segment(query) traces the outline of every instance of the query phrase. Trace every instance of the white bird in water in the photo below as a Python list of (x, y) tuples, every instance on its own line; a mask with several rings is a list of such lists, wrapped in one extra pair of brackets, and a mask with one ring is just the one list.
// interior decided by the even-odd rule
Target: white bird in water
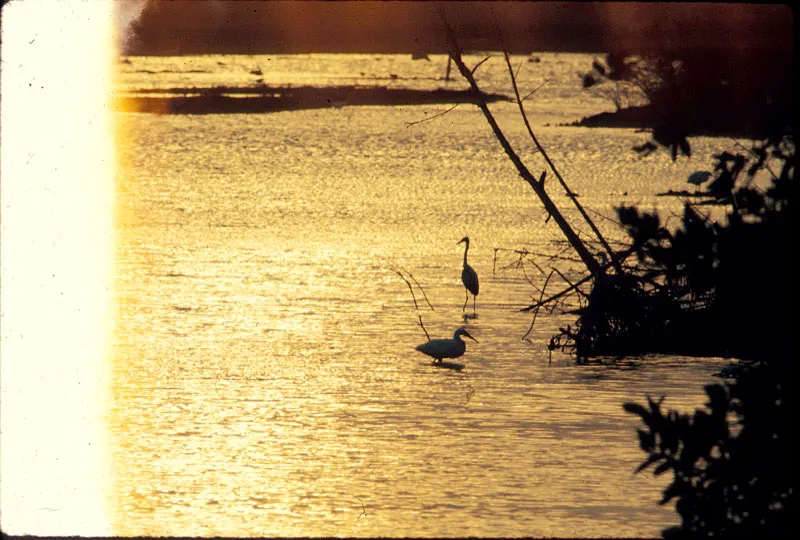
[(466, 345), (460, 336), (465, 336), (471, 339), (477, 343), (478, 341), (473, 337), (469, 333), (464, 327), (459, 327), (455, 332), (452, 339), (434, 339), (417, 346), (415, 349), (435, 359), (435, 361), (441, 363), (443, 358), (456, 358), (460, 357), (465, 353)]
[(465, 302), (462, 311), (465, 311), (468, 300), (469, 293), (472, 293), (473, 297), (473, 315), (475, 315), (475, 306), (476, 298), (479, 293), (479, 282), (477, 272), (467, 263), (467, 256), (470, 244), (469, 238), (465, 236), (456, 244), (465, 243), (465, 248), (461, 278), (466, 290), (465, 291)]

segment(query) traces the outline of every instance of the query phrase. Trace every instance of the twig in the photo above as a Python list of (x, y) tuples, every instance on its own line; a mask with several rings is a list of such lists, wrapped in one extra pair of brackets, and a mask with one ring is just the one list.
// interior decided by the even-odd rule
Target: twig
[[(533, 319), (529, 328), (527, 332), (523, 335), (522, 340), (527, 340), (528, 335), (531, 333), (534, 327), (536, 319), (538, 314), (539, 308), (537, 307), (534, 311)], [(541, 301), (548, 283), (552, 276), (554, 272), (552, 269), (545, 281), (540, 293), (539, 302), (541, 306)]]
[[(533, 285), (533, 280), (530, 276), (529, 278), (527, 271), (526, 271), (524, 263), (521, 262), (520, 266), (524, 277), (529, 284)], [(530, 261), (535, 267), (541, 271), (541, 270), (538, 265), (532, 261)]]
[(520, 61), (520, 62), (516, 71), (515, 76), (514, 74), (515, 79), (518, 78), (520, 72), (523, 65), (523, 61)]
[(422, 293), (423, 296), (426, 302), (432, 311), (435, 311), (434, 307), (431, 305), (423, 288), (418, 282), (413, 275), (409, 271), (408, 273), (409, 277), (412, 279)]
[[(605, 215), (599, 211), (594, 209), (589, 209), (589, 212), (593, 213), (597, 217), (604, 220), (608, 221), (616, 225), (621, 228), (622, 224), (617, 220), (611, 217)], [(612, 241), (608, 244), (615, 242)]]
[(521, 312), (526, 312), (531, 311), (547, 304), (562, 297), (571, 292), (576, 288), (582, 285), (592, 279), (593, 275), (588, 275), (560, 292), (544, 300), (531, 305), (520, 309)]
[(540, 89), (546, 84), (550, 82), (552, 80), (552, 76), (551, 78), (547, 79), (543, 82), (537, 87), (533, 90), (524, 96), (524, 97), (520, 100), (524, 102), (526, 100)]
[(430, 121), (445, 115), (453, 110), (458, 107), (462, 103), (457, 103), (448, 109), (431, 117), (427, 118), (417, 121), (410, 122), (406, 122), (406, 127), (408, 128), (413, 126), (419, 124)]
[(466, 406), (470, 401), (476, 392), (474, 388), (470, 385), (468, 385), (468, 389), (466, 395), (466, 400), (464, 405)]
[(418, 314), (418, 324), (422, 329), (426, 336), (426, 339), (430, 340), (431, 339), (429, 334), (425, 327), (420, 314)]
[(436, 311), (432, 305), (429, 301), (423, 287), (419, 283), (413, 275), (408, 271), (404, 269), (399, 269), (393, 265), (389, 263), (389, 268), (395, 273), (399, 275), (406, 283), (410, 290), (412, 295), (412, 299), (414, 300), (415, 308), (418, 312), (419, 309), (413, 290), (410, 283), (403, 274), (404, 271), (411, 279), (421, 292), (427, 304), (432, 311)]
[(366, 509), (364, 504), (360, 497), (356, 497), (360, 502), (362, 506), (362, 512), (357, 519), (358, 520), (359, 520), (363, 517), (366, 517), (367, 515)]
[[(406, 284), (411, 293), (418, 319), (418, 324), (425, 334), (427, 339), (430, 340), (430, 335), (425, 327), (420, 313), (419, 312), (419, 307), (411, 284), (401, 271), (396, 268), (392, 267), (391, 268)], [(412, 275), (408, 273), (423, 293), (423, 295), (432, 311), (433, 307), (428, 300), (423, 289)]]
[(576, 292), (586, 297), (589, 297), (585, 293), (576, 287), (574, 287), (570, 280), (559, 270), (556, 268), (554, 268), (555, 272), (557, 272), (564, 282), (571, 286), (571, 287), (575, 288)]
[[(495, 256), (496, 261), (496, 256), (499, 251), (505, 251), (514, 253), (520, 256), (516, 264), (519, 268), (519, 261), (528, 256), (533, 255), (533, 253), (528, 251), (526, 248), (519, 249), (505, 248), (494, 248)], [(533, 264), (540, 273), (544, 273), (544, 271), (534, 260), (529, 260), (530, 263)], [(507, 269), (512, 265), (508, 265), (500, 269)], [(494, 272), (494, 266), (493, 264), (493, 274)]]
[[(551, 254), (529, 251), (524, 247), (520, 250), (509, 248), (494, 248), (498, 251), (508, 251), (529, 256), (543, 257), (550, 261), (561, 260), (569, 262), (580, 262), (580, 260), (573, 257), (558, 255), (560, 254)], [(541, 273), (545, 273), (543, 269), (534, 261), (529, 261), (534, 264)], [(567, 247), (560, 252), (566, 251), (571, 246), (565, 246)]]
[(472, 68), (471, 73), (474, 75), (478, 68), (484, 63), (491, 58), (493, 58), (491, 54), (480, 61)]
[(419, 311), (419, 309), (413, 289), (410, 282), (403, 275), (399, 270), (394, 269), (394, 272), (403, 279), (403, 280), (407, 285), (411, 293), (415, 308), (416, 311)]

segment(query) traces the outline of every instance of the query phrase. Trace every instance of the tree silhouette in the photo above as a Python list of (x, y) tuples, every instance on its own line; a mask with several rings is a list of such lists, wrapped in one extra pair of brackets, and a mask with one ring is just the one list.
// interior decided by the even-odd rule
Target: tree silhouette
[(636, 472), (652, 467), (656, 476), (672, 470), (673, 480), (665, 490), (660, 505), (677, 498), (676, 508), (681, 517), (681, 526), (663, 530), (664, 538), (710, 536), (728, 538), (787, 538), (790, 532), (790, 516), (794, 507), (793, 488), (793, 379), (786, 363), (763, 363), (744, 368), (735, 381), (706, 386), (708, 401), (705, 408), (696, 410), (692, 416), (672, 410), (662, 411), (661, 402), (648, 398), (647, 407), (634, 403), (623, 404), (625, 410), (641, 417), (647, 429), (638, 429), (640, 447), (649, 455)]

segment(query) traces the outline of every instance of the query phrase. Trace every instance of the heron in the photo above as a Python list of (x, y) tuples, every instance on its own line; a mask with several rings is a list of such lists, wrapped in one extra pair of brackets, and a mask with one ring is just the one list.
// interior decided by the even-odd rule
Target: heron
[(466, 349), (466, 345), (460, 336), (465, 336), (471, 339), (477, 343), (478, 341), (462, 326), (455, 330), (454, 334), (452, 339), (432, 339), (423, 344), (417, 346), (415, 349), (433, 358), (437, 362), (441, 363), (443, 358), (457, 358), (462, 356)]
[(465, 248), (461, 278), (465, 288), (465, 302), (461, 312), (465, 311), (468, 300), (469, 293), (472, 293), (473, 297), (473, 315), (475, 315), (475, 306), (476, 298), (479, 293), (479, 282), (477, 272), (467, 263), (467, 256), (470, 245), (469, 237), (465, 236), (456, 244), (465, 243)]
[(694, 185), (696, 190), (699, 185), (701, 185), (709, 180), (712, 174), (706, 171), (696, 171), (689, 175), (687, 181), (690, 184)]

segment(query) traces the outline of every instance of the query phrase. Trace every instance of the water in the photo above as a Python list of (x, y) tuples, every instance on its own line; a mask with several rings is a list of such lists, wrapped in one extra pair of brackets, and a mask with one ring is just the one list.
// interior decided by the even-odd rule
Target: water
[[(672, 506), (656, 506), (668, 478), (632, 473), (643, 457), (636, 438), (637, 418), (623, 412), (622, 402), (667, 394), (667, 405), (687, 410), (705, 403), (702, 388), (726, 362), (668, 357), (631, 359), (611, 365), (579, 366), (566, 354), (549, 355), (545, 345), (558, 327), (574, 321), (569, 315), (540, 315), (529, 342), (521, 340), (532, 319), (517, 310), (538, 296), (506, 251), (495, 257), (495, 247), (553, 251), (561, 236), (528, 186), (515, 172), (477, 108), (463, 105), (435, 121), (406, 125), (448, 108), (443, 106), (351, 107), (257, 115), (162, 116), (119, 113), (121, 170), (118, 188), (117, 322), (111, 431), (115, 470), (115, 532), (120, 535), (353, 536), (652, 536), (679, 520)], [(528, 105), (537, 134), (586, 208), (609, 217), (620, 202), (678, 214), (681, 202), (654, 196), (668, 189), (683, 189), (689, 172), (709, 167), (711, 153), (731, 142), (713, 138), (693, 140), (693, 159), (673, 163), (665, 152), (643, 160), (629, 150), (645, 138), (632, 130), (559, 127), (582, 116), (609, 109), (608, 102), (582, 94), (576, 73), (592, 62), (589, 55), (545, 53), (538, 64), (519, 57), (523, 91), (551, 79)], [(446, 61), (416, 62), (400, 56), (316, 55), (299, 57), (244, 57), (134, 58), (121, 66), (120, 89), (253, 83), (252, 66), (261, 66), (267, 83), (322, 84), (384, 83), (430, 88), (441, 85)], [(421, 317), (432, 337), (449, 337), (461, 323), (464, 291), (459, 281), (463, 235), (471, 237), (470, 262), (482, 278), (476, 318), (465, 323), (480, 343), (468, 342), (462, 373), (436, 369), (413, 347), (425, 340), (407, 287), (391, 268), (411, 271), (435, 309), (430, 311), (417, 291)], [(536, 172), (544, 169), (539, 156), (533, 156), (513, 104), (494, 105), (501, 123)], [(490, 91), (507, 91), (502, 62), (493, 58), (478, 70)], [(526, 274), (540, 284), (544, 277), (528, 264)], [(609, 221), (597, 219), (608, 235), (616, 235)], [(575, 265), (566, 269), (571, 280), (581, 274)], [(557, 204), (568, 204), (550, 183)]]

